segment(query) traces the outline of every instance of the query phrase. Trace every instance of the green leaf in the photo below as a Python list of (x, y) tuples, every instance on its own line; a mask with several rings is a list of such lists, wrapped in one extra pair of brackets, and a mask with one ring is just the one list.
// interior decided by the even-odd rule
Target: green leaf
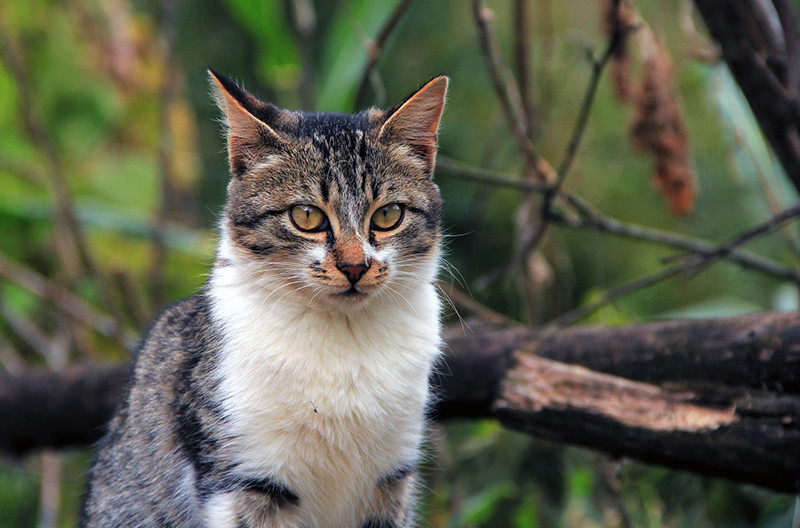
[(226, 4), (235, 18), (256, 41), (259, 46), (258, 55), (259, 74), (272, 89), (289, 92), (296, 90), (300, 81), (300, 63), (299, 54), (295, 40), (290, 30), (290, 21), (285, 10), (285, 3), (279, 0), (226, 0)]
[(321, 64), (318, 106), (323, 111), (348, 111), (352, 108), (361, 72), (367, 60), (365, 40), (374, 38), (394, 8), (394, 2), (378, 2), (366, 0), (359, 0), (346, 3), (349, 8), (339, 9), (324, 36), (323, 52)]

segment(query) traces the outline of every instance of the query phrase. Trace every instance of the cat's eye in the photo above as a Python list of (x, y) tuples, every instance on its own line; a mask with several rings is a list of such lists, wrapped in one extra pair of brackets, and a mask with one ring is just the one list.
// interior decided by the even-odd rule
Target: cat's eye
[(380, 231), (387, 231), (397, 228), (403, 219), (404, 215), (404, 209), (400, 204), (393, 203), (384, 206), (378, 209), (373, 215), (371, 219), (371, 228)]
[(308, 232), (318, 232), (326, 230), (329, 225), (327, 216), (317, 207), (309, 205), (297, 205), (290, 208), (289, 215), (291, 221), (295, 227), (301, 231)]

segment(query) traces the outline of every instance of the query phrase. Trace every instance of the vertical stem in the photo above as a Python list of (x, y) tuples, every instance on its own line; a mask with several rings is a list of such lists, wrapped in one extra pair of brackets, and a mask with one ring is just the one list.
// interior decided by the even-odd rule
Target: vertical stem
[(533, 102), (531, 70), (530, 18), (529, 0), (514, 0), (513, 20), (515, 43), (515, 56), (517, 80), (520, 88), (521, 101), (528, 129), (528, 136), (533, 140), (535, 128), (535, 110)]
[(77, 271), (75, 263), (91, 275), (95, 275), (96, 269), (74, 207), (61, 158), (54, 143), (42, 124), (42, 120), (32, 103), (31, 94), (33, 93), (25, 67), (21, 51), (0, 17), (0, 58), (5, 62), (18, 89), (23, 125), (28, 135), (43, 157), (47, 167), (47, 175), (50, 181), (56, 211), (60, 219), (56, 226), (64, 231), (64, 237), (60, 237), (62, 243), (56, 245), (63, 251), (61, 255), (64, 266), (69, 266)]
[(160, 96), (159, 119), (159, 127), (161, 134), (158, 150), (158, 160), (160, 176), (160, 188), (159, 205), (151, 227), (152, 245), (152, 255), (149, 276), (149, 297), (153, 306), (160, 306), (164, 300), (164, 269), (166, 261), (166, 224), (170, 216), (170, 207), (174, 205), (175, 198), (173, 156), (174, 152), (174, 137), (170, 116), (177, 93), (178, 81), (177, 68), (174, 53), (176, 13), (178, 0), (161, 0), (161, 54), (164, 71)]
[(58, 516), (61, 500), (60, 486), (61, 488), (61, 474), (63, 462), (61, 454), (51, 451), (45, 451), (40, 456), (42, 478), (40, 492), (40, 510), (38, 528), (55, 528), (58, 524)]
[(302, 65), (300, 91), (301, 106), (306, 110), (313, 109), (315, 98), (316, 75), (313, 52), (313, 39), (316, 26), (316, 15), (313, 3), (309, 0), (292, 0), (292, 19), (294, 32), (300, 54)]
[(34, 107), (32, 97), (33, 91), (25, 66), (24, 57), (17, 43), (3, 23), (2, 14), (3, 3), (0, 3), (0, 57), (7, 65), (18, 90), (23, 124), (27, 135), (43, 156), (47, 168), (46, 173), (52, 187), (54, 206), (58, 220), (55, 224), (56, 232), (54, 243), (61, 262), (67, 289), (83, 274), (94, 280), (98, 285), (104, 302), (108, 310), (119, 319), (119, 311), (101, 269), (97, 265), (90, 251), (89, 244), (77, 215), (68, 183), (68, 179), (62, 158), (55, 143), (43, 125), (43, 120)]
[(355, 100), (354, 111), (360, 110), (365, 105), (367, 92), (371, 80), (374, 80), (375, 68), (382, 54), (386, 42), (414, 0), (400, 0), (381, 29), (373, 40), (367, 42), (367, 49), (368, 59), (361, 76)]
[[(528, 0), (515, 0), (512, 11), (512, 24), (514, 31), (514, 51), (515, 67), (521, 102), (525, 132), (529, 140), (533, 140), (535, 126), (533, 122), (534, 109), (532, 99), (530, 68), (530, 49), (529, 28), (530, 21)], [(527, 256), (523, 273), (518, 276), (519, 290), (522, 294), (522, 304), (526, 322), (532, 324), (540, 323), (543, 317), (544, 294), (548, 281), (547, 265), (543, 256), (537, 253)], [(541, 205), (541, 197), (531, 194), (522, 198), (516, 213), (515, 248), (520, 249), (533, 235), (541, 227), (537, 225), (542, 221), (537, 213)], [(535, 168), (528, 157), (523, 157), (523, 172), (527, 181), (537, 181)]]

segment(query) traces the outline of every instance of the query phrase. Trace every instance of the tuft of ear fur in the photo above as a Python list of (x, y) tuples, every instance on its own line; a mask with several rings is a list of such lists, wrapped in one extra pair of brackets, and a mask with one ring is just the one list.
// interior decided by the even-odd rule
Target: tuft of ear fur
[(222, 112), (227, 130), (228, 155), (231, 172), (234, 176), (240, 177), (256, 162), (267, 155), (284, 149), (286, 139), (272, 128), (286, 119), (282, 111), (273, 105), (261, 101), (224, 76), (209, 68), (208, 72), (214, 97), (218, 106)]
[(386, 143), (399, 143), (408, 146), (414, 154), (424, 162), (428, 173), (432, 174), (435, 163), (437, 147), (437, 132), (444, 107), (449, 79), (443, 75), (431, 80), (404, 101), (386, 112), (388, 118), (380, 129), (378, 139)]

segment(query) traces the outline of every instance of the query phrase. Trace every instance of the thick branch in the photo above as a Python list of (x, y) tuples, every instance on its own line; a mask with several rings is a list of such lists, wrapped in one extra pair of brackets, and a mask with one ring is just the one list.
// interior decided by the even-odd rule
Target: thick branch
[[(797, 35), (793, 28), (791, 8), (784, 1), (764, 2), (752, 0), (741, 0), (734, 2), (723, 0), (694, 0), (712, 37), (719, 43), (724, 59), (745, 96), (764, 135), (774, 150), (791, 182), (800, 190), (800, 105), (797, 82), (798, 70)], [(780, 24), (769, 23), (775, 19), (780, 20)]]
[[(788, 492), (795, 490), (800, 464), (800, 354), (800, 314), (769, 313), (719, 320), (657, 322), (616, 328), (584, 327), (557, 331), (515, 327), (447, 338), (445, 361), (435, 379), (441, 398), (436, 414), (437, 419), (496, 417), (505, 425), (541, 436), (672, 467), (761, 485)], [(125, 379), (125, 367), (84, 367), (58, 374), (38, 370), (0, 377), (0, 449), (19, 454), (38, 448), (86, 445), (97, 438)]]
[(29, 370), (19, 375), (0, 375), (0, 449), (11, 454), (23, 454), (33, 449), (70, 447), (88, 445), (99, 439), (104, 425), (110, 416), (128, 373), (127, 367), (105, 365), (73, 367), (58, 372), (43, 370)]

